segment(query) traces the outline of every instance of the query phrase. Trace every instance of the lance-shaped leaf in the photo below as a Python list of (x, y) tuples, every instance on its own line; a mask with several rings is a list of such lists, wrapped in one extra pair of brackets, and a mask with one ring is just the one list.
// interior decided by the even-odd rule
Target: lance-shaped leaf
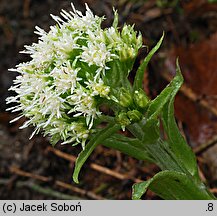
[(159, 41), (155, 46), (148, 54), (145, 58), (141, 65), (139, 67), (136, 73), (136, 75), (134, 81), (133, 89), (134, 91), (139, 89), (142, 88), (142, 84), (144, 76), (145, 69), (146, 69), (148, 64), (152, 57), (159, 48), (162, 43), (164, 36), (164, 32), (163, 34)]
[(133, 187), (133, 191), (132, 198), (135, 200), (141, 199), (142, 195), (146, 193), (147, 189), (149, 189), (154, 192), (159, 196), (164, 199), (171, 200), (208, 200), (215, 199), (215, 198), (212, 194), (207, 191), (205, 186), (201, 182), (195, 181), (191, 178), (190, 178), (186, 174), (174, 171), (162, 171), (157, 174), (152, 178), (147, 181), (139, 183), (134, 184)]
[(184, 138), (181, 134), (178, 127), (177, 126), (174, 115), (174, 99), (176, 94), (181, 86), (183, 79), (180, 69), (180, 68), (177, 60), (177, 74), (175, 78), (176, 82), (175, 87), (173, 91), (170, 96), (170, 99), (164, 107), (162, 117), (164, 128), (166, 132), (168, 137), (168, 141), (170, 148), (180, 162), (191, 174), (192, 175), (198, 178), (199, 178), (198, 173), (196, 158), (193, 152), (189, 146), (186, 142)]
[(118, 25), (119, 20), (118, 15), (117, 9), (116, 11), (114, 7), (113, 9), (114, 14), (114, 18), (112, 26), (116, 29)]
[(150, 102), (146, 115), (147, 120), (146, 125), (152, 124), (152, 121), (156, 119), (161, 113), (166, 104), (171, 100), (172, 96), (174, 97), (179, 89), (183, 82), (183, 78), (180, 72), (180, 70), (173, 79), (155, 99)]
[(104, 129), (100, 131), (93, 137), (92, 138), (85, 147), (85, 148), (79, 155), (76, 161), (75, 166), (74, 172), (73, 174), (73, 178), (74, 182), (79, 183), (78, 178), (79, 173), (83, 165), (87, 159), (96, 147), (104, 141), (102, 140), (104, 140), (113, 134), (118, 130), (120, 129), (120, 126), (116, 124), (115, 124), (107, 126), (105, 129)]
[(125, 154), (126, 154), (139, 160), (145, 160), (150, 162), (154, 162), (153, 158), (150, 155), (147, 151), (144, 145), (139, 140), (135, 138), (130, 138), (119, 134), (115, 134), (110, 137), (104, 140), (102, 143), (104, 146), (118, 150)]

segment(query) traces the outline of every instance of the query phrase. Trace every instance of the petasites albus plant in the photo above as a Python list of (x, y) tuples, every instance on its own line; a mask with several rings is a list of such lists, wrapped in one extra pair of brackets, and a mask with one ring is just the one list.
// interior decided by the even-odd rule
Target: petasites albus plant
[[(149, 161), (157, 164), (162, 170), (150, 180), (133, 185), (133, 199), (140, 199), (145, 192), (149, 188), (164, 199), (215, 199), (200, 180), (195, 156), (180, 133), (175, 121), (173, 104), (175, 96), (183, 81), (179, 66), (177, 61), (177, 74), (167, 87), (153, 100), (149, 99), (142, 87), (144, 72), (151, 58), (161, 45), (163, 36), (156, 45), (148, 54), (137, 70), (133, 84), (129, 83), (128, 76), (132, 69), (139, 50), (143, 46), (141, 34), (135, 31), (133, 27), (125, 24), (122, 28), (118, 28), (118, 14), (114, 10), (114, 20), (111, 27), (102, 29), (101, 24), (105, 18), (94, 15), (87, 5), (85, 15), (72, 6), (72, 11), (67, 12), (63, 9), (60, 16), (51, 15), (57, 24), (53, 26), (46, 32), (37, 26), (35, 33), (39, 35), (38, 42), (26, 47), (21, 53), (29, 54), (31, 58), (30, 62), (21, 63), (11, 70), (19, 73), (15, 80), (13, 86), (8, 90), (15, 91), (15, 95), (7, 98), (7, 103), (13, 105), (7, 109), (21, 114), (11, 122), (23, 117), (29, 119), (19, 128), (25, 128), (33, 124), (35, 128), (30, 138), (35, 134), (41, 132), (50, 137), (50, 141), (54, 145), (58, 142), (74, 145), (81, 144), (82, 150), (77, 159), (73, 177), (74, 181), (78, 183), (78, 175), (82, 166), (88, 157), (97, 146), (101, 144), (116, 149), (137, 159)], [(162, 121), (166, 139), (161, 138), (159, 123)], [(121, 130), (127, 130), (131, 135), (130, 137), (124, 136)]]

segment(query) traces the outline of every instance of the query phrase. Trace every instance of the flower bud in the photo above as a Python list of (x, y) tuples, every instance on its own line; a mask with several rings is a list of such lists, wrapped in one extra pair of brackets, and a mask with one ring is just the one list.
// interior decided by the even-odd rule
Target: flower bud
[(142, 114), (137, 110), (131, 110), (127, 112), (127, 115), (130, 120), (130, 121), (135, 122), (140, 120), (142, 116)]
[(130, 92), (126, 89), (125, 88), (121, 88), (120, 90), (119, 97), (119, 104), (124, 107), (129, 107), (133, 102), (132, 96)]
[(141, 108), (145, 108), (147, 105), (149, 101), (150, 100), (142, 89), (138, 89), (140, 90), (136, 90), (134, 93), (134, 100), (137, 106), (139, 106)]
[(123, 131), (125, 131), (125, 127), (131, 123), (126, 113), (122, 112), (117, 115), (119, 116), (116, 116), (116, 120), (118, 124), (119, 123), (121, 126)]

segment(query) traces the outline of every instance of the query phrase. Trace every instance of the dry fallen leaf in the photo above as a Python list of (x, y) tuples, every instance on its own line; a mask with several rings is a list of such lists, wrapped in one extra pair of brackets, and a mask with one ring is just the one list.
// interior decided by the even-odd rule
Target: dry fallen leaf
[[(179, 56), (181, 68), (185, 79), (185, 84), (196, 94), (197, 98), (196, 102), (191, 100), (183, 94), (178, 94), (175, 102), (175, 106), (176, 114), (177, 118), (183, 122), (184, 128), (188, 138), (190, 138), (190, 143), (193, 147), (197, 147), (201, 144), (206, 142), (210, 139), (217, 134), (217, 116), (215, 115), (207, 109), (198, 104), (200, 100), (204, 100), (208, 102), (209, 106), (212, 107), (217, 108), (217, 46), (217, 32), (210, 37), (210, 38), (188, 46), (189, 47), (178, 47), (174, 48), (166, 62), (167, 67), (170, 72), (174, 75), (174, 67), (170, 66), (174, 64), (175, 56)], [(205, 154), (207, 163), (210, 164), (212, 171), (212, 177), (217, 180), (217, 147), (214, 146), (208, 150)]]

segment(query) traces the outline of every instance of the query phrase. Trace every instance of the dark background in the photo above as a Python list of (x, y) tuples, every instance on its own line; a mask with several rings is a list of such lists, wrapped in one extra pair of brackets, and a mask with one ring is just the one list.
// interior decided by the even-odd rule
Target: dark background
[[(5, 99), (9, 94), (7, 90), (11, 85), (16, 73), (8, 72), (8, 68), (12, 68), (18, 63), (29, 60), (28, 56), (19, 54), (25, 44), (30, 44), (37, 41), (37, 37), (33, 32), (36, 25), (47, 30), (55, 23), (48, 14), (58, 15), (61, 9), (70, 10), (70, 1), (50, 0), (0, 0), (0, 199), (71, 199), (75, 198), (86, 199), (131, 199), (131, 187), (134, 182), (152, 177), (159, 170), (155, 165), (135, 160), (116, 151), (99, 146), (92, 155), (82, 170), (79, 185), (74, 184), (71, 177), (74, 165), (74, 158), (80, 151), (79, 147), (63, 146), (57, 145), (55, 149), (51, 148), (47, 139), (39, 135), (30, 140), (28, 138), (32, 132), (31, 128), (23, 130), (18, 130), (24, 119), (12, 124), (8, 122), (17, 115), (5, 111)], [(212, 188), (212, 192), (216, 192), (217, 180), (217, 149), (215, 145), (217, 138), (217, 51), (217, 3), (210, 3), (206, 0), (178, 1), (168, 1), (142, 0), (122, 0), (118, 1), (100, 0), (72, 1), (77, 9), (84, 11), (84, 3), (86, 2), (96, 15), (105, 15), (107, 20), (103, 23), (103, 27), (111, 25), (113, 17), (112, 9), (113, 5), (118, 10), (120, 17), (120, 28), (125, 21), (129, 24), (135, 23), (135, 29), (142, 32), (145, 45), (151, 48), (158, 40), (164, 31), (166, 36), (160, 51), (154, 56), (148, 68), (144, 78), (144, 87), (149, 96), (153, 98), (164, 88), (175, 72), (175, 60), (178, 55), (185, 80), (184, 86), (176, 98), (175, 107), (178, 125), (186, 138), (196, 153), (200, 169), (201, 178)], [(139, 63), (146, 55), (147, 49), (143, 48), (140, 52), (135, 65), (136, 68)], [(149, 191), (144, 199), (160, 199)]]

